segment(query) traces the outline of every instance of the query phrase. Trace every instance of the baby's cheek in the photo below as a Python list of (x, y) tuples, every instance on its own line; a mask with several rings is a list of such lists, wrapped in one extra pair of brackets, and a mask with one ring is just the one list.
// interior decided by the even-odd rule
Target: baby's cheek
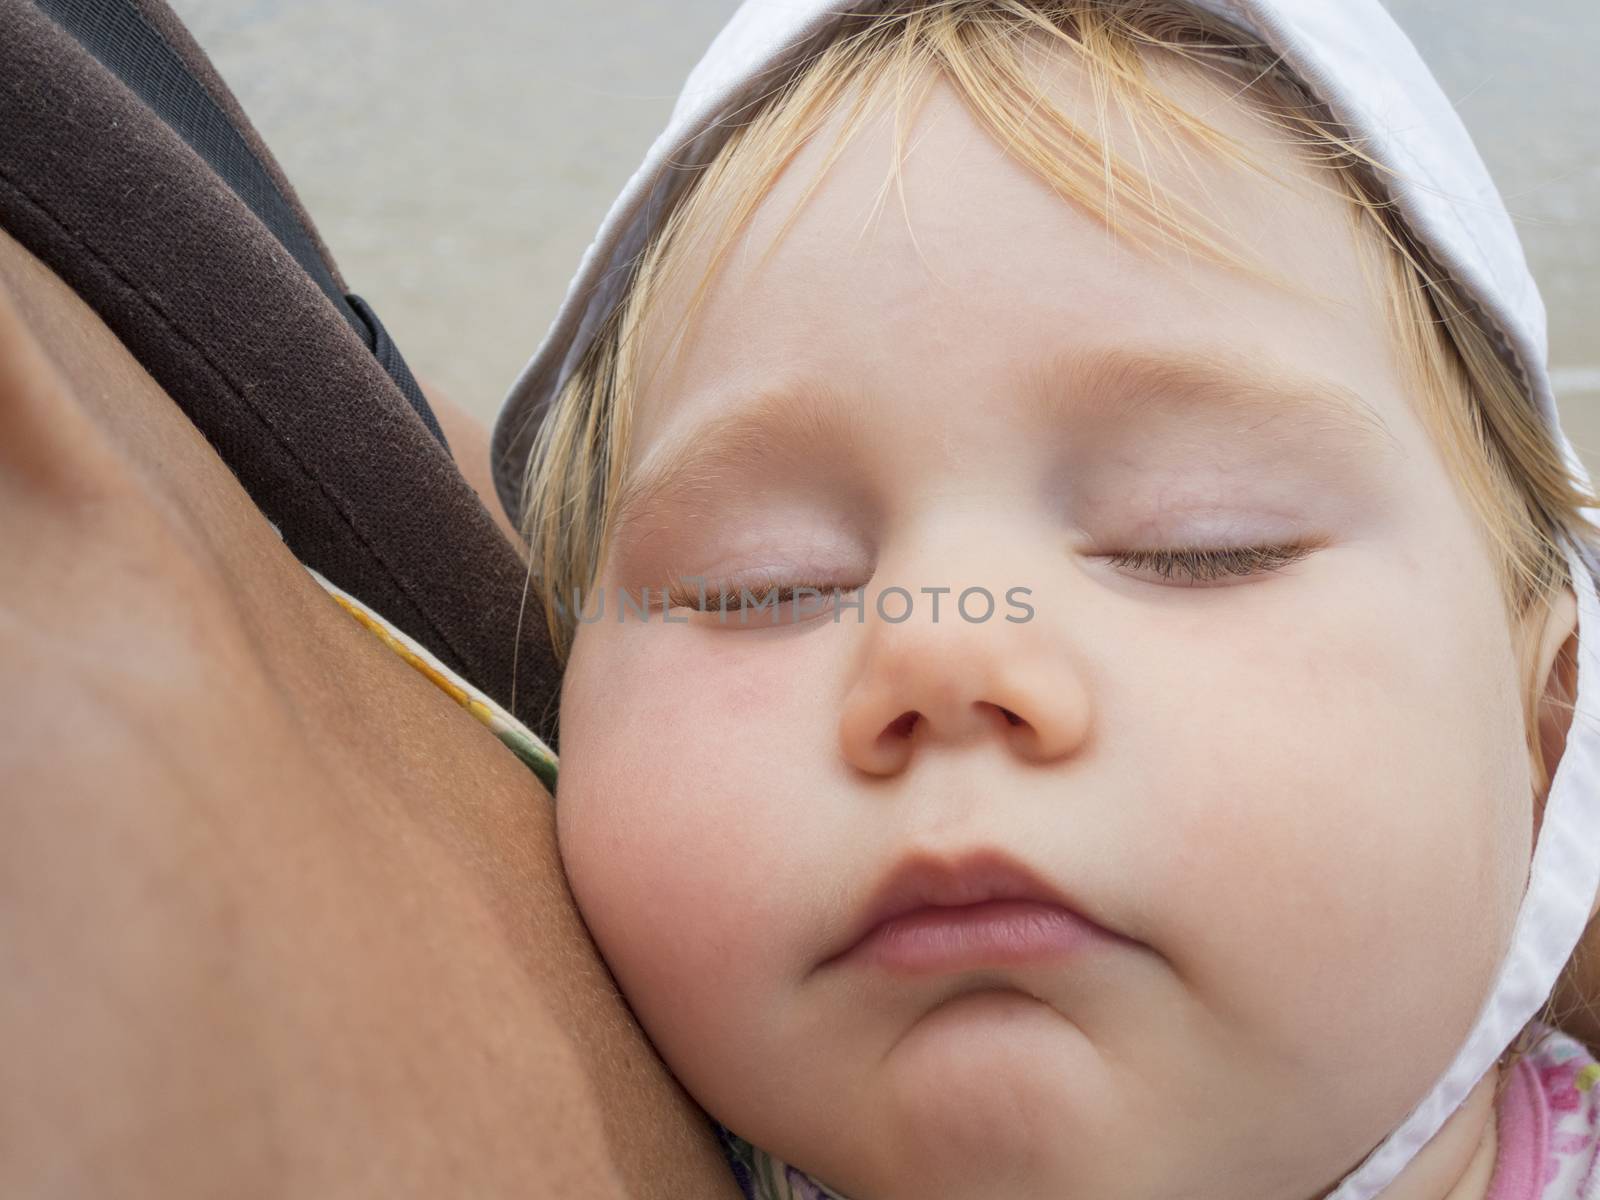
[[(1433, 1064), (1447, 1060), (1482, 1002), (1517, 901), (1516, 765), (1521, 746), (1517, 709), (1496, 681), (1511, 666), (1496, 659), (1492, 628), (1429, 621), (1422, 604), (1409, 614), (1403, 589), (1369, 588), (1392, 601), (1304, 613), (1317, 638), (1265, 640), (1236, 672), (1230, 701), (1173, 730), (1171, 794), (1180, 797), (1164, 837), (1171, 837), (1170, 945), (1201, 1001), (1253, 1046), (1263, 1072), (1319, 1073), (1334, 1111), (1405, 1110)], [(1210, 764), (1186, 777), (1202, 785), (1181, 788), (1184, 765)], [(1183, 906), (1181, 896), (1208, 897), (1206, 903)]]
[(690, 698), (666, 688), (619, 683), (613, 672), (603, 705), (586, 705), (570, 680), (564, 703), (558, 826), (565, 870), (587, 926), (644, 1028), (672, 1070), (709, 1109), (732, 1079), (757, 1078), (755, 1050), (744, 1031), (767, 1029), (778, 1023), (776, 983), (796, 974), (793, 931), (803, 924), (803, 894), (792, 874), (804, 868), (807, 806), (785, 792), (799, 774), (772, 759), (774, 739), (762, 736), (761, 726), (784, 716), (748, 707), (737, 721), (717, 712), (717, 693), (701, 670)]

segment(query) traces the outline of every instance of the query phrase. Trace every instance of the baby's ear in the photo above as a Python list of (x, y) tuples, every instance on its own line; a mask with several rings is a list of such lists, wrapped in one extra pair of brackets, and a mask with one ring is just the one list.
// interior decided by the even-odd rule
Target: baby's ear
[(1578, 634), (1576, 594), (1569, 585), (1558, 590), (1551, 598), (1538, 639), (1535, 678), (1543, 682), (1538, 694), (1535, 735), (1544, 767), (1542, 778), (1535, 800), (1535, 842), (1538, 834), (1551, 781), (1562, 757), (1571, 723), (1576, 696)]

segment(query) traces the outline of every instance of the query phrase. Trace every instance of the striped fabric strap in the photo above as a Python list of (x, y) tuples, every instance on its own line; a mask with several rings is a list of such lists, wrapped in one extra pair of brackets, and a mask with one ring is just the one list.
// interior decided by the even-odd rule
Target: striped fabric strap
[(536, 775), (553, 797), (556, 790), (558, 762), (555, 753), (538, 737), (492, 698), (465, 680), (407, 634), (311, 568), (305, 567), (311, 576), (359, 623), (369, 630), (385, 645), (484, 725)]

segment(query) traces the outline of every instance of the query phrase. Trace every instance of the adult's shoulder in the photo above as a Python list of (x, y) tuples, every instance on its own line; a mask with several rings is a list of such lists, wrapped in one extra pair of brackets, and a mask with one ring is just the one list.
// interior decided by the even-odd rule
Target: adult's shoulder
[(0, 801), (8, 834), (0, 842), (0, 948), (9, 983), (0, 993), (0, 1046), (10, 1082), (0, 1095), (0, 1191), (17, 1195), (117, 1183), (125, 1195), (210, 1195), (250, 1186), (316, 1194), (736, 1195), (707, 1125), (635, 1026), (585, 932), (558, 868), (551, 801), (529, 772), (481, 726), (376, 641), (312, 582), (207, 441), (79, 297), (9, 237), (0, 241), (0, 554)]

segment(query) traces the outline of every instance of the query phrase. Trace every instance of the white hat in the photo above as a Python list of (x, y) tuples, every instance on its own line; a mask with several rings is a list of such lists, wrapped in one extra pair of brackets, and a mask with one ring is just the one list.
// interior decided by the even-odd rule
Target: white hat
[[(1376, 0), (1192, 0), (1268, 45), (1376, 160), (1399, 172), (1389, 183), (1399, 212), (1423, 245), (1477, 306), (1476, 316), (1520, 372), (1528, 398), (1558, 439), (1573, 477), (1587, 487), (1590, 478), (1560, 426), (1549, 376), (1545, 310), (1501, 198), (1456, 112), (1403, 32)], [(710, 162), (728, 135), (723, 121), (786, 75), (848, 16), (873, 12), (881, 0), (831, 4), (826, 0), (745, 0), (691, 72), (667, 124), (608, 212), (586, 253), (545, 338), (515, 382), (496, 421), (492, 442), (495, 482), (503, 504), (516, 517), (528, 454), (539, 422), (626, 287), (630, 265), (700, 166)], [(1579, 652), (1576, 711), (1550, 791), (1525, 895), (1502, 966), (1476, 1022), (1452, 1063), (1402, 1123), (1330, 1195), (1328, 1200), (1369, 1200), (1391, 1183), (1460, 1105), (1529, 1019), (1538, 1014), (1586, 926), (1600, 880), (1600, 608), (1586, 549), (1568, 547), (1578, 604)], [(1600, 510), (1588, 509), (1585, 516), (1600, 525)]]

